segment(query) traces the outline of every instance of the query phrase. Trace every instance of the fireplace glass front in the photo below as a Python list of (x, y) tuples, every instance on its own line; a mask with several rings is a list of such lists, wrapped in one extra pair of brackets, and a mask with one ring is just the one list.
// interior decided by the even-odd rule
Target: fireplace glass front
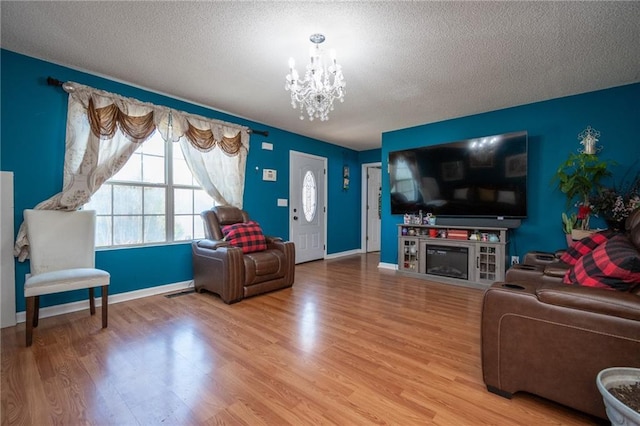
[(426, 244), (426, 273), (428, 274), (460, 279), (469, 279), (468, 247), (456, 247), (450, 246)]

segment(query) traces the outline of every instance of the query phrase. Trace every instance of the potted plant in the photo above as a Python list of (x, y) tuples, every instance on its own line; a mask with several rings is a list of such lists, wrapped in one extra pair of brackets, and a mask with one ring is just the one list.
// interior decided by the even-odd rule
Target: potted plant
[[(612, 161), (599, 159), (595, 154), (577, 153), (570, 153), (566, 161), (559, 165), (553, 178), (553, 182), (556, 182), (558, 189), (566, 195), (568, 209), (572, 205), (577, 207), (576, 219), (570, 228), (565, 225), (565, 232), (575, 232), (575, 230), (588, 230), (591, 211), (590, 199), (595, 194), (599, 194), (602, 190), (602, 186), (601, 182), (603, 178), (610, 176), (609, 166), (614, 164)], [(569, 216), (565, 215), (570, 219), (573, 215)]]
[(574, 213), (567, 215), (564, 211), (562, 214), (563, 231), (567, 240), (567, 245), (570, 246), (572, 242), (572, 234), (575, 227), (577, 223), (577, 215)]
[(611, 367), (600, 371), (596, 378), (596, 385), (603, 397), (607, 415), (613, 426), (625, 426), (640, 425), (640, 368), (624, 367)]
[(619, 231), (623, 230), (625, 221), (631, 212), (640, 206), (640, 171), (637, 171), (635, 175), (632, 179), (625, 179), (632, 169), (629, 169), (625, 174), (620, 184), (614, 184), (610, 187), (605, 188), (600, 192), (593, 195), (590, 202), (593, 208), (593, 213), (597, 215), (601, 215), (610, 229)]

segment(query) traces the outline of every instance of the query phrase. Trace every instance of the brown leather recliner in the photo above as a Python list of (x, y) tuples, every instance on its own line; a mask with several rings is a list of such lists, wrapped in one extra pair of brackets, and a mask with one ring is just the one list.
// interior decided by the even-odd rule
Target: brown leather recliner
[[(513, 393), (520, 391), (529, 392), (596, 416), (606, 419), (605, 406), (596, 384), (596, 377), (601, 370), (611, 367), (629, 367), (640, 368), (640, 283), (631, 286), (629, 292), (562, 284), (562, 277), (552, 279), (542, 267), (527, 273), (507, 274), (506, 281), (494, 283), (484, 294), (482, 312), (481, 336), (483, 379), (489, 391), (510, 398)], [(628, 232), (627, 236), (640, 255), (640, 222)]]
[(200, 292), (204, 290), (218, 294), (225, 303), (230, 304), (248, 297), (283, 288), (291, 287), (294, 283), (295, 267), (295, 246), (293, 242), (285, 242), (280, 238), (266, 236), (267, 250), (245, 254), (240, 247), (232, 247), (224, 238), (221, 226), (250, 221), (249, 216), (244, 210), (229, 206), (219, 206), (201, 213), (204, 225), (206, 239), (192, 242), (192, 256), (194, 275), (194, 284), (196, 291)]

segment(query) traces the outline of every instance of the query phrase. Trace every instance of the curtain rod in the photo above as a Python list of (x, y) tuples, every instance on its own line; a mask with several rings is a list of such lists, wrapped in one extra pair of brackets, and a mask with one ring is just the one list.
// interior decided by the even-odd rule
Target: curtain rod
[[(61, 87), (64, 83), (64, 82), (54, 78), (50, 76), (48, 76), (46, 81), (48, 85), (53, 86), (57, 86)], [(268, 137), (269, 133), (268, 131), (262, 130), (256, 130), (249, 128), (248, 133), (252, 134), (256, 134)]]

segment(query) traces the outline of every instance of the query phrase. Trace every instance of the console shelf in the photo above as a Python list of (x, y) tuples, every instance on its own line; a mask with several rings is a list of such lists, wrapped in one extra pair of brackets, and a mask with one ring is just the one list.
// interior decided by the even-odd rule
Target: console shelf
[(439, 282), (485, 288), (489, 287), (493, 282), (504, 280), (507, 263), (509, 229), (501, 227), (456, 226), (404, 224), (399, 224), (398, 229), (398, 272)]

